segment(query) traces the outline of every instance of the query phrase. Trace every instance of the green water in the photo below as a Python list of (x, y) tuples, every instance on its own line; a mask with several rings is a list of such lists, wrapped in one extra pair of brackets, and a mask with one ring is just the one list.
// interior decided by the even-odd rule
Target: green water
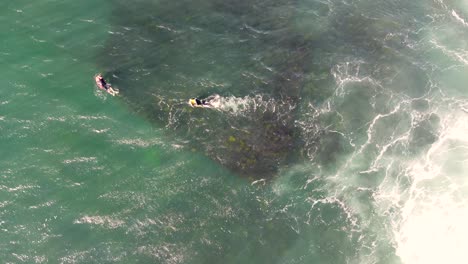
[[(426, 263), (464, 263), (466, 259), (468, 209), (467, 168), (468, 98), (467, 80), (468, 60), (468, 4), (462, 1), (317, 1), (313, 0), (197, 1), (35, 1), (17, 0), (0, 3), (0, 263)], [(217, 109), (191, 109), (186, 102), (189, 97), (217, 95)], [(114, 98), (96, 89), (92, 77), (100, 71), (121, 93)]]

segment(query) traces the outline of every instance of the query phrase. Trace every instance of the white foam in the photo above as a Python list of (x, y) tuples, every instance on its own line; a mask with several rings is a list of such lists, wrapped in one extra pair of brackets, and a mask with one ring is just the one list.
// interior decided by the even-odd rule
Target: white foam
[(109, 119), (108, 117), (104, 116), (98, 116), (100, 115), (94, 116), (84, 116), (80, 115), (76, 117), (79, 119), (90, 120), (102, 120)]
[(76, 158), (64, 160), (63, 162), (64, 164), (79, 163), (86, 163), (91, 162), (95, 163), (97, 162), (97, 158), (95, 157), (74, 157)]
[[(468, 180), (468, 116), (465, 111), (468, 102), (445, 98), (436, 100), (427, 98), (431, 107), (426, 114), (411, 110), (411, 101), (403, 98), (386, 113), (376, 114), (373, 120), (366, 124), (367, 139), (353, 145), (352, 136), (345, 131), (336, 131), (349, 141), (355, 150), (337, 170), (336, 174), (324, 177), (329, 192), (324, 199), (308, 200), (313, 207), (316, 203), (336, 203), (348, 214), (348, 218), (352, 224), (355, 217), (361, 220), (355, 227), (360, 236), (361, 251), (366, 252), (357, 263), (376, 263), (381, 257), (378, 248), (393, 245), (401, 262), (406, 264), (467, 263), (468, 255)], [(410, 150), (414, 129), (433, 115), (440, 118), (440, 127), (434, 133), (437, 139), (417, 156), (413, 155)], [(339, 87), (334, 97), (347, 96), (347, 82), (359, 82), (366, 81), (356, 65), (345, 64), (333, 70)], [(329, 105), (324, 104), (318, 109), (311, 107), (310, 116), (298, 124), (302, 129), (307, 142), (319, 136), (313, 126), (314, 120), (319, 120), (319, 115), (327, 113), (334, 108), (332, 100)], [(375, 137), (380, 122), (403, 112), (407, 113), (411, 120), (401, 129), (384, 137)], [(369, 216), (364, 204), (355, 197), (360, 190), (369, 190), (375, 199), (372, 203), (373, 215)], [(384, 178), (376, 188), (371, 185), (368, 189), (362, 185), (362, 174), (368, 178), (382, 174)], [(377, 234), (378, 240), (367, 233)], [(332, 131), (329, 127), (323, 128), (328, 132)], [(315, 155), (308, 155), (312, 160)], [(400, 155), (400, 150), (404, 152), (409, 151)]]
[(429, 42), (431, 43), (437, 48), (441, 50), (443, 53), (454, 60), (459, 62), (465, 65), (468, 65), (468, 52), (464, 50), (453, 50), (449, 48), (448, 48), (435, 40), (436, 39), (433, 39)]
[(109, 128), (105, 129), (92, 129), (92, 131), (98, 134), (100, 134), (105, 133), (109, 131)]
[(183, 246), (176, 244), (167, 243), (163, 243), (158, 245), (149, 245), (139, 246), (136, 251), (139, 254), (146, 255), (151, 257), (164, 263), (185, 263), (188, 259), (187, 255), (186, 250)]
[(110, 217), (111, 216), (88, 216), (86, 215), (81, 218), (74, 221), (74, 224), (87, 224), (98, 225), (106, 228), (113, 229), (117, 228), (125, 224), (126, 223), (122, 220)]
[(79, 19), (79, 21), (84, 22), (90, 23), (94, 23), (95, 21), (92, 19)]
[(233, 114), (234, 115), (242, 114), (246, 112), (251, 112), (260, 111), (264, 112), (269, 111), (274, 112), (277, 110), (278, 104), (275, 100), (271, 99), (266, 100), (260, 95), (253, 97), (248, 96), (242, 97), (237, 97), (231, 96), (227, 97), (223, 97), (219, 95), (213, 95), (207, 98), (209, 102), (214, 108), (224, 112)]
[(466, 263), (468, 258), (468, 180), (466, 176), (468, 172), (468, 115), (456, 110), (456, 114), (451, 114), (443, 124), (442, 134), (439, 139), (422, 158), (409, 164), (408, 175), (413, 182), (409, 190), (409, 199), (404, 203), (401, 213), (401, 221), (394, 221), (394, 228), (397, 253), (403, 262), (409, 264)]
[(144, 148), (152, 146), (163, 146), (164, 144), (165, 143), (158, 139), (152, 139), (146, 140), (139, 138), (135, 138), (137, 139), (124, 139), (114, 140), (115, 143), (122, 145), (128, 145), (136, 147), (140, 147)]
[(453, 9), (451, 13), (453, 17), (463, 25), (468, 27), (468, 23), (462, 18), (461, 19), (460, 15), (454, 10)]
[(31, 39), (35, 41), (35, 42), (44, 43), (47, 41), (45, 40), (39, 39), (34, 36), (31, 36)]
[(21, 191), (29, 189), (37, 188), (40, 186), (28, 185), (19, 185), (15, 187), (9, 187), (4, 185), (0, 185), (0, 190), (7, 190), (8, 192), (12, 192)]
[(362, 68), (369, 66), (365, 61), (361, 60), (354, 60), (352, 61), (348, 61), (334, 66), (331, 71), (337, 85), (335, 92), (336, 96), (345, 96), (347, 91), (345, 90), (348, 84), (355, 83), (367, 83), (372, 84), (373, 87), (381, 89), (382, 85), (370, 75), (363, 72)]

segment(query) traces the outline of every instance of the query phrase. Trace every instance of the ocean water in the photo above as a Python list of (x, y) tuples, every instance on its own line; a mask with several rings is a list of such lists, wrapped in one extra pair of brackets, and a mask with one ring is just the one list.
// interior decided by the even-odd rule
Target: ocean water
[[(399, 264), (466, 263), (468, 242), (468, 12), (468, 2), (460, 0), (401, 1), (397, 0), (214, 0), (185, 1), (151, 0), (124, 1), (17, 0), (0, 2), (0, 263), (300, 263)], [(121, 92), (114, 98), (96, 89), (92, 76), (99, 72)], [(211, 97), (216, 109), (194, 109), (187, 105), (188, 97)]]

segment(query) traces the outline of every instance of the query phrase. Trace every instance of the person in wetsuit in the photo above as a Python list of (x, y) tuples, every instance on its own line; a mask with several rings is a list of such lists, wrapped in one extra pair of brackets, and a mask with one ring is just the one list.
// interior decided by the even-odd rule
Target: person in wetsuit
[(103, 78), (101, 74), (100, 74), (96, 76), (97, 80), (102, 87), (107, 90), (109, 89), (109, 86)]
[(190, 105), (193, 107), (199, 106), (210, 105), (206, 100), (201, 100), (197, 98), (191, 98), (189, 101)]
[(119, 91), (112, 88), (111, 85), (104, 80), (101, 74), (97, 74), (95, 78), (96, 85), (101, 89), (103, 89), (107, 92), (113, 96), (117, 95), (119, 92)]

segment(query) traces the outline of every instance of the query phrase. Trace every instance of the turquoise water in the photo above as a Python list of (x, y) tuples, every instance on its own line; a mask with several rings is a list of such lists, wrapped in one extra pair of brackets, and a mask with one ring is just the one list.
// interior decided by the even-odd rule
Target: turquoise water
[[(468, 183), (466, 179), (468, 152), (468, 4), (464, 1), (433, 0), (429, 1), (277, 0), (129, 1), (34, 1), (16, 0), (0, 4), (0, 216), (0, 263), (383, 263), (396, 264), (465, 263), (468, 240)], [(114, 98), (96, 89), (92, 77), (100, 71), (121, 93)], [(192, 109), (186, 104), (188, 98), (214, 96), (215, 109)]]

